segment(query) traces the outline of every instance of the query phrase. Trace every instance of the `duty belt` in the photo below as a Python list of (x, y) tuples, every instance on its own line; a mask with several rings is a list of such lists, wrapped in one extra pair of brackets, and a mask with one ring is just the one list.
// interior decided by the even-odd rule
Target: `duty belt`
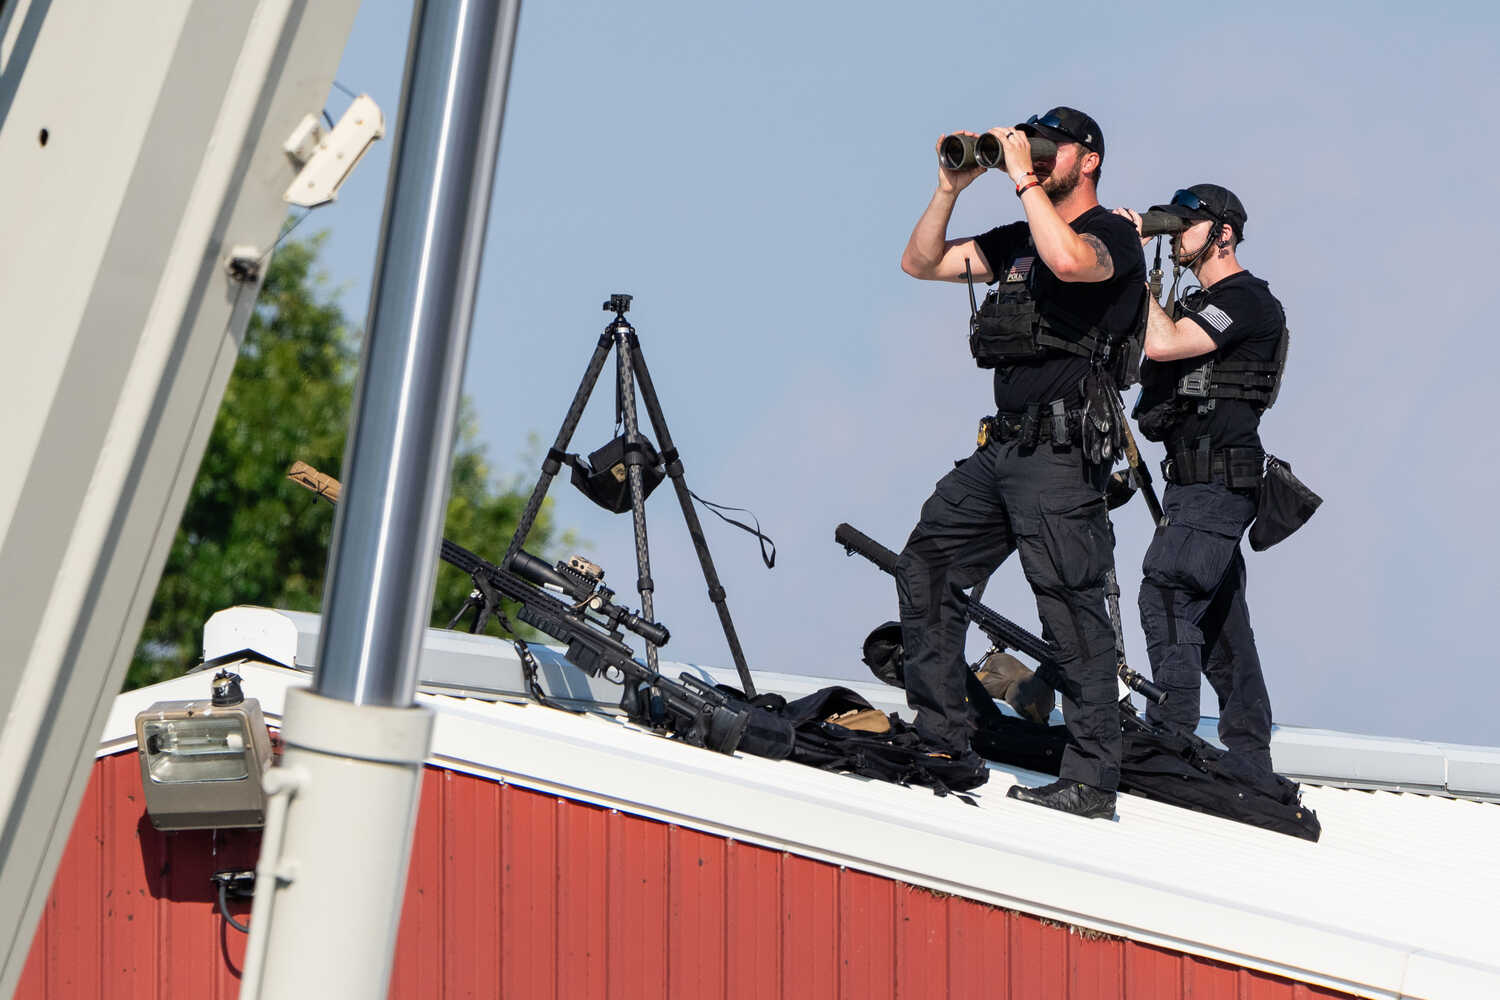
[(1185, 485), (1218, 482), (1232, 489), (1252, 489), (1258, 486), (1263, 474), (1265, 452), (1255, 448), (1230, 448), (1211, 450), (1207, 447), (1208, 438), (1200, 438), (1194, 447), (1178, 447), (1161, 465), (1163, 477), (1170, 484)]
[(1060, 399), (1047, 404), (1030, 404), (1024, 411), (1015, 413), (1001, 412), (980, 419), (977, 442), (981, 448), (991, 440), (1003, 442), (1017, 440), (1024, 447), (1033, 447), (1041, 442), (1066, 446), (1080, 437), (1081, 411), (1077, 409), (1067, 409), (1065, 401)]

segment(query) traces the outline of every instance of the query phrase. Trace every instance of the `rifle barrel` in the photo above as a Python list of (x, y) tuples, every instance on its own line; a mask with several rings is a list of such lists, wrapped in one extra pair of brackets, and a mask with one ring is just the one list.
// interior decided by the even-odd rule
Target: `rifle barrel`
[[(968, 615), (994, 643), (1006, 648), (1017, 649), (1042, 662), (1054, 662), (1058, 648), (983, 604), (971, 599), (968, 604)], [(898, 557), (893, 551), (846, 523), (841, 523), (835, 529), (835, 540), (851, 552), (859, 554), (889, 574), (894, 575)]]

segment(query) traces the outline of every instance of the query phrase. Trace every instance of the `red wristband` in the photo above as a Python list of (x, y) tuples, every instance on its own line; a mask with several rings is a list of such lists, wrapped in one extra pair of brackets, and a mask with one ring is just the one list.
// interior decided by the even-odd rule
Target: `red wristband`
[(1034, 179), (1023, 185), (1017, 185), (1016, 189), (1016, 193), (1018, 197), (1022, 196), (1026, 191), (1034, 187), (1041, 187), (1041, 182)]

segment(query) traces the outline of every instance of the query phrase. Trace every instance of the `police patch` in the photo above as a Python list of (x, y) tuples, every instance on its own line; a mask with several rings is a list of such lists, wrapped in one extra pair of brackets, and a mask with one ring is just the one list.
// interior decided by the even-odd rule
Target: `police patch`
[(1231, 317), (1219, 307), (1212, 305), (1207, 305), (1197, 314), (1219, 333), (1224, 333), (1232, 323)]
[(1005, 282), (1021, 282), (1026, 280), (1035, 260), (1034, 256), (1015, 258), (1005, 277)]

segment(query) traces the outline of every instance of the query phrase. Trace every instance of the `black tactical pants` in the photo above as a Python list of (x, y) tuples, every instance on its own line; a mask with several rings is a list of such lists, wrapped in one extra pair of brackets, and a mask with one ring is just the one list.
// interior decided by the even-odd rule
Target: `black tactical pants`
[(1271, 709), (1245, 601), (1246, 571), (1238, 541), (1257, 512), (1253, 496), (1216, 483), (1168, 486), (1162, 504), (1169, 523), (1158, 529), (1145, 555), (1139, 603), (1154, 681), (1169, 693), (1165, 706), (1148, 706), (1147, 717), (1155, 722), (1191, 729), (1198, 726), (1200, 675), (1206, 676), (1217, 695), (1220, 708), (1219, 736), (1237, 762), (1259, 771), (1270, 771)]
[(1117, 788), (1122, 742), (1116, 678), (1113, 633), (1106, 610), (1104, 577), (1113, 564), (1113, 541), (1102, 492), (1108, 470), (1085, 462), (1078, 448), (1020, 447), (1014, 442), (990, 441), (939, 481), (897, 562), (896, 575), (904, 644), (906, 688), (918, 730), (927, 738), (956, 751), (966, 751), (975, 724), (965, 692), (966, 593), (1016, 550), (1036, 598), (1045, 637), (1059, 645), (1058, 674), (1050, 678), (1062, 692), (1069, 740), (1061, 765), (1061, 777), (1110, 790)]

